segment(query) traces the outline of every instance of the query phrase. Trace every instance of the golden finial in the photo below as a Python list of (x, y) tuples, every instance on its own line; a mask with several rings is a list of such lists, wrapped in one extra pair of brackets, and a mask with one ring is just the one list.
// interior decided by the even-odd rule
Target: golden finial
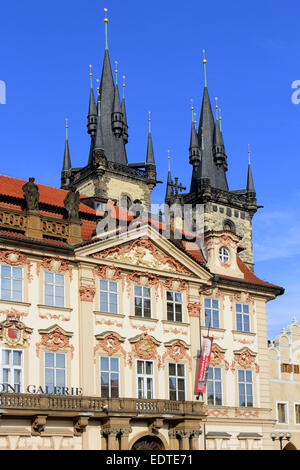
[(91, 87), (92, 89), (92, 65), (91, 64), (89, 65), (90, 71), (89, 75), (90, 77), (90, 81)]
[(170, 151), (168, 148), (168, 170), (170, 173)]
[(250, 144), (248, 144), (248, 164), (250, 165), (251, 152), (250, 149)]
[(97, 85), (97, 90), (99, 94), (100, 87), (99, 84), (100, 80), (98, 79), (96, 79)]
[(206, 71), (206, 67), (207, 61), (205, 55), (205, 49), (203, 49), (203, 61), (202, 61), (204, 65), (204, 82), (206, 88), (207, 86), (207, 82)]
[(117, 83), (118, 72), (118, 68), (117, 65), (118, 67), (118, 63), (116, 60), (115, 62), (115, 70), (114, 70), (116, 77), (116, 85)]
[(193, 123), (194, 112), (193, 99), (190, 99), (191, 103), (191, 107), (192, 117), (192, 121)]
[(104, 8), (104, 15), (105, 13), (104, 23), (108, 23), (107, 13), (108, 9), (106, 8)]
[(149, 134), (151, 131), (151, 111), (148, 111), (148, 115), (149, 129)]
[(126, 87), (125, 82), (125, 78), (126, 78), (124, 74), (123, 77), (122, 76), (123, 80), (122, 88), (123, 86), (123, 91), (122, 96), (123, 94), (123, 100), (125, 96), (125, 85)]
[(221, 119), (222, 121), (221, 112), (221, 108), (219, 108), (219, 120), (220, 130), (222, 133)]
[(66, 124), (65, 126), (66, 130), (66, 140), (68, 140), (68, 126), (69, 128), (68, 123), (68, 118), (65, 118)]
[(216, 120), (218, 120), (218, 99), (219, 98), (215, 97), (216, 105), (215, 104), (216, 112)]

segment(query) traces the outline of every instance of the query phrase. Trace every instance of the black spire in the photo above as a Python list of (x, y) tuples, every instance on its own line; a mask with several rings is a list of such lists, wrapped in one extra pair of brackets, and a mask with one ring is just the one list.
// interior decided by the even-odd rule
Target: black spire
[(123, 117), (123, 140), (126, 145), (128, 142), (128, 128), (126, 111), (125, 100), (125, 76), (123, 76), (123, 86), (122, 84), (123, 90), (121, 106), (121, 110)]
[(68, 171), (71, 170), (71, 163), (69, 147), (68, 138), (68, 121), (66, 118), (66, 131), (65, 146), (64, 155), (62, 172)]
[(189, 152), (189, 161), (193, 166), (193, 170), (191, 183), (190, 192), (194, 192), (197, 188), (199, 182), (200, 174), (201, 152), (200, 150), (198, 138), (194, 122), (192, 122), (191, 129), (190, 141)]
[(201, 177), (210, 179), (210, 183), (213, 188), (215, 185), (215, 167), (213, 159), (212, 150), (213, 144), (214, 126), (214, 119), (209, 96), (207, 87), (205, 86), (204, 88), (201, 111), (198, 133), (198, 138), (201, 145), (202, 152), (201, 171)]
[(251, 168), (250, 155), (250, 150), (248, 147), (248, 166), (247, 183), (247, 193), (250, 194), (254, 194), (256, 193), (254, 185), (253, 177)]
[(122, 135), (123, 129), (123, 114), (121, 108), (119, 93), (117, 84), (116, 82), (114, 97), (114, 101), (113, 110), (111, 118), (112, 125), (112, 129), (116, 137), (120, 137)]
[(171, 198), (174, 196), (174, 188), (173, 181), (171, 177), (170, 160), (170, 156), (168, 153), (168, 173), (166, 190), (165, 201), (166, 204), (170, 203)]
[(228, 191), (228, 185), (225, 172), (227, 171), (227, 167), (225, 150), (223, 138), (220, 128), (218, 119), (216, 119), (213, 142), (213, 148), (212, 150), (213, 154), (214, 162), (216, 166), (215, 173), (215, 186), (216, 188)]
[(146, 164), (156, 165), (155, 164), (154, 154), (153, 147), (151, 131), (151, 122), (150, 111), (149, 114), (149, 120), (148, 118), (149, 123), (148, 140), (147, 147)]

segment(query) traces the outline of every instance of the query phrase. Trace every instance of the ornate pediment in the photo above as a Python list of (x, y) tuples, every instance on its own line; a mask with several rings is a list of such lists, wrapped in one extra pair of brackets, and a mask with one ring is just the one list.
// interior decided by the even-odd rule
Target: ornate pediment
[(132, 265), (156, 269), (189, 275), (191, 274), (181, 263), (171, 256), (167, 255), (155, 247), (153, 243), (148, 239), (138, 239), (131, 243), (128, 243), (121, 246), (112, 247), (92, 255), (95, 258), (121, 262)]

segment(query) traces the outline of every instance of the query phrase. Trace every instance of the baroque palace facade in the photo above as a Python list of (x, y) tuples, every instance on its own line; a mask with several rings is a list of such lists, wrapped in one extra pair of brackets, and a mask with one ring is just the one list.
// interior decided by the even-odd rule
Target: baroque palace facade
[[(253, 272), (252, 235), (252, 218), (257, 209), (255, 189), (249, 162), (246, 190), (229, 190), (226, 178), (227, 161), (219, 117), (214, 120), (205, 79), (201, 116), (198, 133), (192, 122), (189, 156), (193, 168), (190, 191), (181, 193), (182, 186), (168, 174), (165, 215), (154, 216), (150, 213), (151, 193), (157, 182), (155, 161), (150, 128), (145, 163), (128, 163), (126, 152), (128, 129), (124, 94), (120, 101), (118, 86), (113, 79), (107, 43), (107, 19), (105, 19), (105, 51), (101, 81), (96, 100), (91, 86), (89, 105), (88, 126), (91, 142), (87, 166), (72, 169), (68, 136), (66, 140), (60, 189), (6, 176), (0, 176), (0, 358), (0, 449), (162, 449), (166, 450), (213, 449), (274, 449), (271, 433), (275, 423), (270, 394), (266, 314), (266, 303), (284, 292), (282, 288), (259, 279)], [(207, 334), (213, 338), (206, 394), (196, 395), (195, 388), (201, 341)], [(177, 213), (168, 217), (168, 208), (176, 203), (177, 208), (192, 205), (193, 222), (190, 231)], [(202, 207), (200, 230), (197, 220), (197, 206)]]

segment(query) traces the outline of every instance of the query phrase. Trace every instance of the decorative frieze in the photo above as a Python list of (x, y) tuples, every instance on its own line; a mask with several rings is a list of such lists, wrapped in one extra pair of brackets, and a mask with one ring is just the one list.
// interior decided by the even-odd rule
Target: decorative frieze
[(145, 332), (140, 335), (136, 337), (128, 340), (133, 345), (130, 357), (130, 366), (132, 366), (132, 357), (138, 357), (142, 359), (152, 359), (159, 358), (157, 348), (161, 344), (153, 336), (147, 335), (149, 334)]
[(182, 361), (180, 360), (185, 359), (189, 362), (189, 366), (190, 371), (192, 367), (192, 360), (191, 356), (186, 352), (189, 348), (189, 347), (184, 341), (180, 340), (174, 340), (167, 343), (163, 343), (166, 348), (166, 352), (163, 354), (162, 359), (162, 367), (164, 367), (166, 358), (168, 357), (177, 362)]
[(259, 367), (257, 363), (255, 361), (256, 353), (252, 352), (249, 348), (245, 348), (240, 351), (234, 351), (234, 358), (231, 365), (231, 371), (235, 371), (236, 364), (245, 369), (248, 369), (254, 367), (257, 373), (259, 372)]

